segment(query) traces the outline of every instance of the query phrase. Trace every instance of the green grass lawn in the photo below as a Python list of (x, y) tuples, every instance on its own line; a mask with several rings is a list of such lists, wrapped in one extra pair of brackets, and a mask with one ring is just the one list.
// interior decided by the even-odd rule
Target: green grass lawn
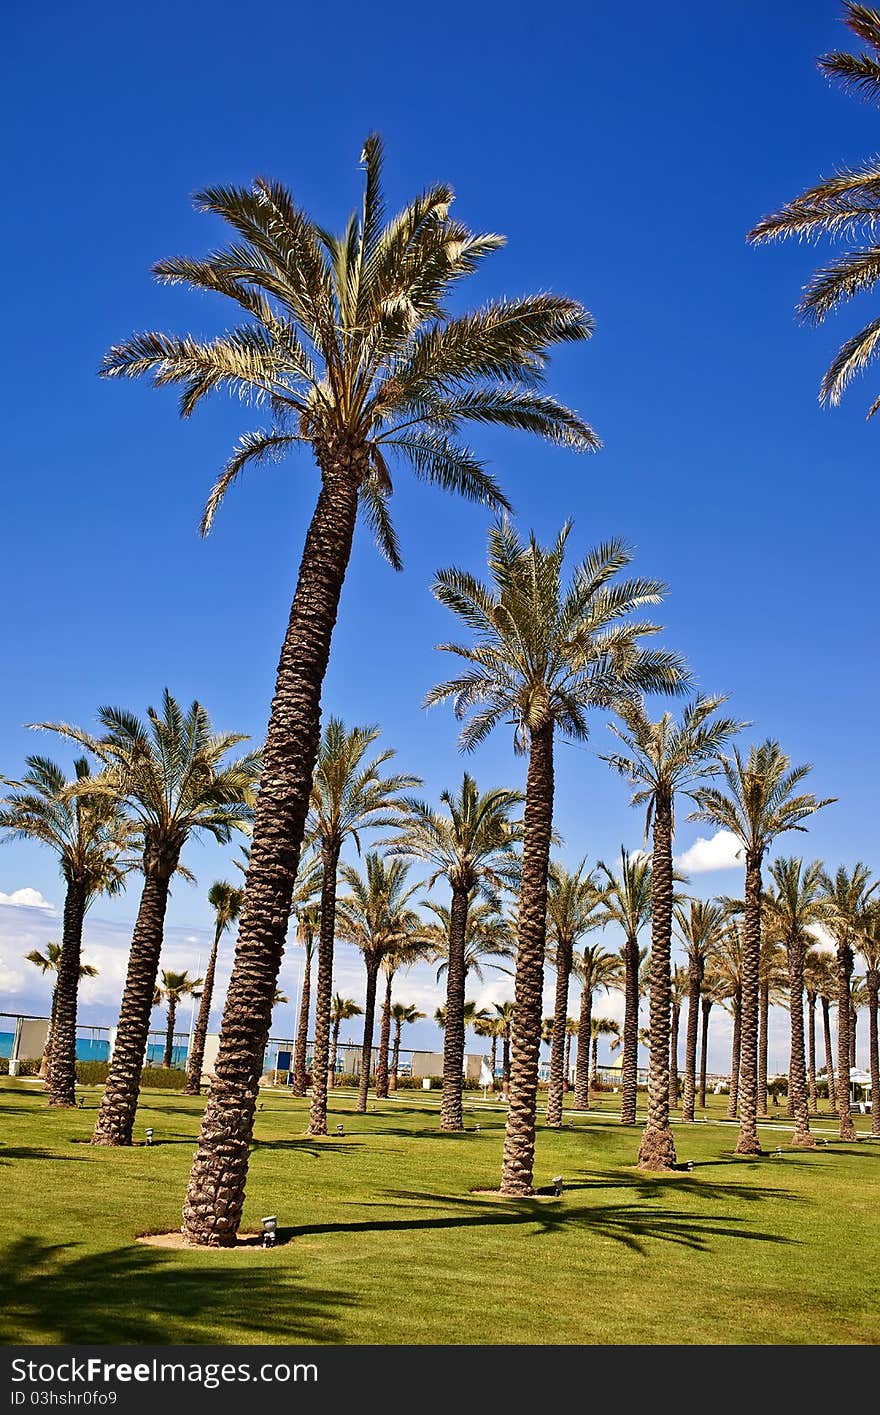
[(829, 1116), (814, 1122), (831, 1143), (806, 1154), (789, 1149), (790, 1123), (777, 1111), (762, 1134), (766, 1148), (785, 1147), (782, 1157), (740, 1161), (732, 1154), (737, 1129), (721, 1122), (720, 1102), (710, 1121), (675, 1129), (679, 1160), (695, 1160), (694, 1170), (651, 1179), (634, 1168), (639, 1134), (618, 1125), (612, 1098), (562, 1131), (538, 1134), (536, 1185), (564, 1175), (564, 1195), (509, 1201), (470, 1191), (498, 1186), (504, 1113), (468, 1098), (467, 1134), (439, 1135), (437, 1097), (408, 1092), (357, 1117), (350, 1094), (333, 1098), (332, 1129), (341, 1120), (346, 1134), (316, 1141), (303, 1138), (307, 1105), (275, 1092), (264, 1093), (256, 1127), (244, 1228), (258, 1230), (262, 1214), (277, 1213), (282, 1244), (273, 1251), (169, 1251), (137, 1244), (136, 1236), (176, 1229), (202, 1103), (170, 1092), (143, 1094), (136, 1137), (153, 1125), (156, 1143), (122, 1151), (88, 1146), (100, 1091), (85, 1089), (86, 1109), (54, 1113), (27, 1083), (4, 1081), (0, 1089), (3, 1282), (0, 1334), (4, 1342), (57, 1343), (701, 1343), (865, 1344), (880, 1341), (880, 1141), (840, 1144)]

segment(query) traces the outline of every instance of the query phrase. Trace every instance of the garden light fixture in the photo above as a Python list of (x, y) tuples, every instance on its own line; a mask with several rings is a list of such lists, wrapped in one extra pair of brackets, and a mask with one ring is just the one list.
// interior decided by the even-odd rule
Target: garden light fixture
[(262, 1217), (262, 1247), (267, 1248), (274, 1247), (276, 1242), (277, 1219), (275, 1215)]
[(556, 1197), (560, 1197), (563, 1191), (564, 1183), (562, 1176), (557, 1176), (553, 1178), (552, 1183), (554, 1187), (554, 1192)]
[(152, 1127), (147, 1127), (145, 1131), (145, 1142), (148, 1146), (152, 1145), (153, 1141), (153, 1137), (154, 1131)]

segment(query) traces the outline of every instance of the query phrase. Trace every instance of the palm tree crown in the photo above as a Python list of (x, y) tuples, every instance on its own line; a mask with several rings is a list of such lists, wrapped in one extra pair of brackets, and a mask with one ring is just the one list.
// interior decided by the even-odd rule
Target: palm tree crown
[(407, 816), (396, 839), (385, 842), (390, 854), (414, 857), (427, 863), (433, 869), (424, 886), (429, 889), (442, 877), (453, 887), (469, 893), (480, 891), (495, 903), (498, 890), (513, 879), (516, 865), (515, 846), (521, 837), (520, 824), (512, 820), (512, 812), (524, 801), (521, 792), (497, 788), (481, 793), (474, 778), (466, 771), (456, 794), (445, 789), (439, 798), (446, 811), (436, 811), (423, 801), (410, 798), (406, 801)]
[(704, 785), (696, 788), (692, 794), (697, 804), (689, 819), (709, 822), (728, 830), (739, 838), (747, 855), (762, 856), (774, 837), (792, 830), (805, 831), (803, 821), (836, 798), (819, 799), (812, 793), (794, 791), (811, 770), (809, 763), (791, 769), (790, 760), (775, 741), (769, 739), (751, 747), (745, 759), (735, 746), (730, 757), (721, 758), (720, 771), (726, 790)]
[[(43, 954), (37, 949), (31, 950), (25, 955), (25, 959), (40, 969), (41, 973), (53, 972), (57, 973), (62, 954), (62, 946), (54, 941), (46, 944), (46, 950)], [(84, 963), (78, 963), (78, 976), (80, 980), (98, 976), (98, 970), (95, 966)]]
[(402, 774), (382, 775), (382, 769), (395, 755), (395, 750), (389, 747), (367, 760), (367, 752), (379, 736), (380, 729), (373, 725), (347, 729), (339, 717), (331, 717), (323, 731), (313, 778), (307, 836), (327, 848), (340, 847), (346, 838), (351, 837), (360, 853), (360, 834), (366, 828), (396, 827), (401, 823), (403, 806), (401, 793), (421, 785), (420, 778)]

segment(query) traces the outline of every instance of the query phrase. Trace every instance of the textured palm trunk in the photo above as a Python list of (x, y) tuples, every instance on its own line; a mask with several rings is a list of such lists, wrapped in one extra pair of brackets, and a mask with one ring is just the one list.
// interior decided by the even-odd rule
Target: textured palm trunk
[(359, 1089), (356, 1109), (357, 1113), (366, 1113), (371, 1069), (377, 984), (380, 958), (367, 956), (365, 961), (367, 978), (364, 1014), (364, 1024), (359, 1081)]
[(50, 1079), (50, 1063), (53, 1031), (55, 1023), (57, 1002), (57, 979), (53, 987), (50, 1008), (50, 1017), (38, 1076), (45, 1083), (48, 1090)]
[(808, 1110), (810, 1115), (814, 1116), (818, 1114), (816, 1075), (816, 1008), (817, 994), (811, 990), (807, 990), (808, 1020), (808, 1064), (807, 1068), (808, 1090)]
[(68, 883), (65, 899), (62, 933), (62, 950), (59, 958), (47, 1049), (48, 1055), (48, 1104), (55, 1107), (73, 1107), (76, 1103), (76, 1022), (83, 921), (87, 904), (86, 893), (80, 884)]
[(769, 982), (759, 981), (759, 1022), (756, 1113), (758, 1117), (766, 1118), (768, 1111), (767, 1107), (768, 1041), (769, 1009)]
[(680, 1020), (680, 1004), (673, 1003), (670, 1022), (670, 1058), (669, 1062), (670, 1106), (675, 1106), (679, 1103), (681, 1096), (681, 1084), (678, 1063)]
[(655, 1171), (669, 1170), (677, 1161), (670, 1121), (670, 1088), (671, 947), (673, 896), (672, 830), (672, 800), (659, 793), (655, 801), (653, 820), (652, 884), (652, 932), (650, 962), (649, 1026), (651, 1042), (649, 1056), (648, 1091), (648, 1116), (639, 1151), (639, 1168)]
[(866, 985), (868, 1002), (869, 1050), (869, 1072), (871, 1079), (871, 1135), (876, 1136), (880, 1135), (880, 1051), (878, 1051), (878, 991), (880, 991), (880, 969), (868, 968), (866, 972)]
[(113, 1051), (92, 1141), (95, 1145), (126, 1146), (131, 1144), (162, 946), (170, 879), (177, 865), (177, 857), (156, 859), (148, 847), (144, 859), (144, 885), (130, 948), (126, 980)]
[(518, 912), (518, 929), (509, 1107), (506, 1122), (502, 1167), (501, 1192), (508, 1195), (527, 1195), (532, 1193), (546, 924), (547, 882), (554, 798), (553, 722), (531, 731), (523, 830), (522, 875)]
[(592, 1057), (590, 1075), (590, 1085), (595, 1087), (598, 1083), (598, 1035), (592, 1039)]
[(465, 946), (468, 911), (468, 890), (460, 885), (454, 885), (452, 891), (448, 946), (446, 1011), (440, 1129), (446, 1131), (463, 1131), (462, 1083), (465, 1041), (464, 1008), (465, 1002)]
[(402, 1022), (399, 1018), (395, 1020), (390, 1074), (389, 1081), (389, 1089), (396, 1091), (398, 1082), (399, 1056), (400, 1053)]
[(171, 1068), (173, 1059), (174, 1031), (176, 1023), (177, 997), (172, 997), (168, 1003), (166, 1031), (162, 1065), (166, 1070)]
[(742, 939), (742, 1004), (739, 1082), (739, 1109), (740, 1127), (735, 1154), (756, 1155), (761, 1153), (757, 1130), (759, 1000), (759, 982), (761, 935), (761, 868), (763, 851), (748, 850), (746, 856), (745, 906)]
[(621, 1123), (625, 1125), (636, 1124), (638, 1054), (638, 970), (639, 964), (637, 939), (626, 939), (624, 947), (624, 987), (625, 1009), (622, 1038), (621, 1087)]
[(393, 976), (393, 972), (386, 977), (386, 987), (381, 1019), (379, 1048), (376, 1071), (376, 1097), (382, 1099), (387, 1099), (389, 1087), (389, 1055), (391, 1031), (391, 1015)]
[(333, 984), (337, 879), (340, 844), (338, 840), (322, 841), (322, 881), (316, 993), (314, 1052), (312, 1071), (312, 1089), (308, 1133), (312, 1136), (327, 1135), (327, 1089), (335, 1084), (336, 1055), (340, 1022), (333, 1027), (333, 1047), (332, 1064), (329, 1054)]
[[(692, 958), (689, 960), (688, 981), (688, 1009), (685, 1052), (685, 1070), (682, 1105), (682, 1121), (689, 1123), (694, 1122), (695, 1116), (697, 1050), (703, 966), (702, 959)], [(701, 1090), (705, 1091), (705, 1056), (701, 1078)], [(708, 1013), (705, 1021), (708, 1028)]]
[(497, 1038), (494, 1034), (491, 1038), (490, 1057), (490, 1067), (492, 1079), (489, 1089), (494, 1092), (494, 1086), (497, 1061)]
[(586, 1111), (589, 1107), (591, 1030), (592, 1024), (592, 983), (588, 964), (580, 999), (575, 1082), (575, 1108)]
[(296, 1097), (304, 1097), (306, 1090), (306, 1057), (308, 1037), (308, 1027), (311, 999), (311, 972), (312, 954), (311, 941), (306, 939), (303, 978), (298, 1023), (294, 1046), (293, 1067), (291, 1082), (292, 1095)]
[(564, 1070), (563, 1091), (567, 1093), (570, 1089), (571, 1055), (572, 1041), (572, 1034), (568, 1031), (566, 1037)]
[(791, 1037), (791, 1058), (789, 1088), (794, 1110), (795, 1128), (793, 1144), (803, 1147), (815, 1147), (815, 1140), (810, 1132), (807, 1096), (804, 1026), (804, 972), (805, 946), (802, 939), (796, 938), (788, 943)]
[(742, 1012), (741, 989), (738, 987), (731, 1000), (733, 1015), (733, 1028), (731, 1054), (731, 1066), (730, 1089), (727, 1115), (727, 1119), (735, 1119), (738, 1112), (740, 1068), (741, 1058), (741, 1024)]
[(509, 1101), (511, 1081), (511, 1069), (510, 1036), (506, 1033), (502, 1040), (502, 1094), (505, 1101)]
[(706, 1103), (707, 1063), (708, 1036), (710, 1017), (713, 1001), (710, 997), (703, 996), (701, 1000), (701, 1032), (700, 1075), (698, 1103), (701, 1109), (705, 1109)]
[(849, 1073), (851, 1040), (850, 1035), (850, 982), (854, 961), (852, 949), (848, 943), (838, 945), (837, 956), (838, 995), (837, 1003), (838, 1015), (838, 1094), (839, 1134), (840, 1140), (851, 1141), (857, 1138), (851, 1114)]
[(850, 1066), (854, 1068), (857, 1064), (856, 1059), (856, 1039), (857, 1017), (857, 1011), (851, 1007), (850, 1012)]
[(204, 1055), (214, 988), (216, 964), (222, 930), (219, 924), (215, 931), (215, 935), (207, 966), (195, 1029), (188, 1062), (185, 1094), (200, 1096)]
[(547, 1125), (553, 1128), (559, 1128), (562, 1122), (563, 1102), (567, 1072), (566, 1051), (571, 1039), (567, 1037), (568, 999), (573, 950), (571, 942), (559, 942), (556, 951), (556, 982), (553, 1031), (551, 1038), (550, 1072), (546, 1118)]
[(830, 1002), (828, 998), (823, 996), (821, 1000), (823, 1017), (823, 1033), (826, 1064), (826, 1075), (829, 1107), (832, 1114), (836, 1114), (837, 1108), (837, 1102), (830, 1019)]
[(281, 652), (263, 760), (240, 929), (225, 1009), (214, 1086), (204, 1114), (183, 1215), (182, 1231), (189, 1242), (210, 1246), (233, 1246), (241, 1217), (261, 1066), (269, 1033), (273, 998), (282, 956), (320, 735), (320, 701), (342, 586), (350, 556), (358, 504), (358, 486), (367, 464), (366, 448), (341, 445), (317, 448), (322, 475), (321, 490), (307, 536), (285, 640)]

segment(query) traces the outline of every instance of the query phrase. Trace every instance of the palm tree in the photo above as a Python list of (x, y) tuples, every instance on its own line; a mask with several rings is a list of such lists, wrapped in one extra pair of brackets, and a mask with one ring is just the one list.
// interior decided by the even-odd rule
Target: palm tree
[(341, 1023), (363, 1014), (363, 1010), (353, 999), (343, 998), (341, 994), (337, 992), (332, 999), (330, 1016), (332, 1031), (329, 1064), (329, 1084), (331, 1088), (335, 1085), (336, 1066), (339, 1034)]
[(393, 1004), (391, 1011), (391, 1019), (394, 1026), (390, 1080), (390, 1090), (396, 1090), (398, 1082), (399, 1059), (402, 1029), (404, 1025), (413, 1023), (424, 1018), (427, 1014), (422, 1013), (412, 1004), (406, 1004), (398, 1002)]
[(590, 1068), (590, 1051), (593, 1034), (592, 1023), (592, 1011), (594, 999), (599, 992), (620, 989), (623, 981), (623, 962), (617, 954), (610, 953), (600, 944), (584, 947), (582, 953), (574, 955), (572, 970), (581, 987), (575, 1084), (575, 1109), (589, 1110)]
[(631, 621), (630, 616), (646, 604), (658, 602), (665, 587), (657, 580), (616, 581), (616, 576), (630, 563), (631, 551), (619, 540), (598, 546), (574, 572), (567, 588), (563, 585), (563, 566), (570, 524), (565, 525), (551, 548), (541, 547), (533, 534), (523, 543), (507, 519), (490, 530), (488, 558), (493, 587), (456, 568), (441, 572), (433, 585), (435, 596), (463, 621), (474, 637), (473, 645), (443, 645), (466, 662), (459, 677), (432, 690), (428, 703), (453, 699), (457, 718), (470, 715), (460, 738), (463, 749), (472, 750), (501, 722), (513, 722), (515, 751), (528, 756), (518, 928), (511, 1094), (506, 1124), (501, 1193), (519, 1195), (532, 1192), (549, 858), (553, 829), (555, 730), (572, 739), (586, 739), (590, 708), (610, 709), (645, 691), (677, 692), (686, 680), (681, 660), (671, 653), (643, 648), (641, 639), (658, 631), (654, 625)]
[(670, 1016), (669, 1086), (670, 1104), (677, 1105), (680, 1098), (680, 1081), (678, 1061), (680, 1019), (681, 1006), (688, 993), (688, 971), (677, 963), (671, 968), (670, 983)]
[(835, 958), (823, 952), (816, 958), (814, 966), (814, 976), (822, 1008), (823, 1020), (823, 1036), (825, 1055), (825, 1066), (830, 1113), (838, 1114), (837, 1095), (830, 1018), (830, 1008), (836, 1002), (838, 990), (837, 964)]
[(166, 1034), (162, 1066), (166, 1069), (171, 1068), (173, 1059), (174, 1036), (177, 1008), (181, 999), (185, 996), (199, 997), (203, 982), (201, 978), (191, 979), (187, 971), (179, 972), (163, 970), (161, 976), (161, 984), (154, 989), (154, 1005), (159, 1005), (164, 1001), (167, 1005), (167, 1017)]
[(807, 864), (797, 858), (779, 858), (770, 867), (774, 888), (765, 894), (763, 908), (768, 938), (784, 947), (788, 965), (791, 1032), (791, 1056), (789, 1090), (794, 1112), (795, 1126), (794, 1145), (813, 1148), (816, 1142), (810, 1132), (806, 1074), (803, 1006), (805, 962), (808, 950), (813, 942), (815, 927), (828, 919), (829, 907), (823, 896), (823, 872), (820, 860)]
[[(688, 1011), (685, 1054), (685, 1071), (682, 1104), (682, 1121), (693, 1124), (695, 1117), (697, 1046), (702, 991), (707, 965), (710, 961), (722, 935), (724, 920), (723, 910), (718, 903), (689, 899), (687, 912), (681, 904), (675, 908), (674, 915), (678, 937), (684, 948), (687, 958), (687, 985)], [(705, 1106), (705, 1073), (703, 1073), (701, 1105)], [(711, 999), (705, 1011), (705, 1023), (707, 1028)]]
[(872, 881), (868, 867), (859, 861), (850, 872), (840, 866), (833, 877), (824, 872), (822, 882), (829, 907), (827, 927), (835, 942), (837, 950), (838, 1064), (838, 1089), (839, 1133), (841, 1140), (853, 1140), (857, 1138), (850, 1111), (849, 1073), (851, 1064), (850, 982), (854, 964), (854, 950), (870, 925), (876, 905), (875, 896), (880, 884), (880, 880)]
[(858, 1012), (868, 1005), (868, 994), (865, 979), (853, 976), (850, 987), (850, 1067), (857, 1067), (856, 1052), (856, 1032)]
[(547, 931), (552, 945), (556, 976), (554, 1015), (555, 1025), (551, 1046), (550, 1073), (546, 1119), (547, 1126), (558, 1129), (562, 1124), (563, 1094), (567, 1086), (570, 1039), (566, 1026), (570, 980), (573, 969), (575, 945), (582, 936), (598, 924), (599, 895), (593, 875), (586, 871), (586, 863), (583, 859), (572, 873), (556, 861), (550, 868), (547, 904)]
[(8, 781), (11, 791), (0, 803), (0, 827), (11, 839), (36, 840), (56, 853), (65, 887), (61, 953), (58, 962), (51, 1023), (51, 1049), (49, 1055), (49, 1106), (70, 1107), (76, 1105), (76, 1028), (78, 985), (80, 977), (83, 921), (90, 904), (100, 894), (116, 894), (122, 889), (128, 864), (123, 855), (132, 838), (132, 825), (124, 818), (116, 801), (85, 789), (93, 779), (88, 761), (82, 757), (75, 760), (73, 778), (69, 781), (60, 767), (50, 759), (35, 754), (26, 758), (27, 771), (21, 781)]
[(303, 1097), (306, 1093), (306, 1060), (311, 993), (311, 972), (320, 926), (320, 909), (318, 904), (305, 904), (293, 912), (296, 918), (296, 939), (303, 949), (303, 971), (298, 1020), (294, 1048), (291, 1081), (291, 1094), (296, 1097)]
[(359, 947), (362, 953), (367, 977), (362, 1054), (356, 1111), (366, 1113), (371, 1066), (377, 979), (385, 955), (395, 950), (416, 928), (421, 927), (421, 920), (408, 903), (421, 885), (407, 885), (409, 866), (402, 860), (384, 858), (376, 852), (367, 852), (365, 859), (365, 876), (350, 866), (344, 866), (340, 872), (349, 892), (339, 900), (337, 911), (338, 932), (342, 939)]
[(625, 1011), (623, 1029), (623, 1053), (621, 1073), (621, 1124), (634, 1125), (636, 1120), (638, 1057), (639, 970), (645, 956), (638, 943), (639, 933), (650, 920), (652, 901), (652, 873), (650, 857), (640, 854), (633, 856), (622, 847), (620, 870), (617, 874), (601, 860), (598, 866), (601, 878), (601, 907), (598, 922), (604, 927), (612, 922), (622, 929), (625, 939), (621, 954), (624, 971)]
[[(185, 714), (166, 688), (160, 712), (149, 707), (146, 724), (125, 709), (104, 706), (97, 715), (105, 733), (99, 738), (72, 726), (44, 724), (85, 746), (105, 767), (89, 786), (133, 815), (142, 841), (143, 889), (129, 952), (128, 970), (110, 1066), (92, 1142), (98, 1145), (130, 1145), (164, 931), (164, 920), (172, 876), (181, 872), (180, 855), (188, 840), (206, 833), (227, 844), (234, 830), (248, 831), (260, 768), (260, 755), (255, 752), (223, 764), (232, 747), (248, 738), (243, 734), (214, 734), (207, 710), (196, 700)], [(262, 1037), (257, 1074), (267, 1036)]]
[(598, 1041), (601, 1036), (608, 1036), (614, 1039), (611, 1044), (612, 1049), (619, 1044), (621, 1037), (621, 1030), (619, 1024), (612, 1019), (597, 1018), (593, 1017), (591, 1021), (591, 1050), (590, 1085), (595, 1086), (598, 1079)]
[[(511, 1079), (511, 1058), (510, 1053), (515, 1007), (514, 1001), (507, 1001), (494, 1004), (494, 1017), (490, 1014), (490, 1020), (493, 1025), (493, 1041), (500, 1039), (502, 1043), (502, 1093), (504, 1101), (509, 1099)], [(494, 1075), (494, 1054), (493, 1056), (493, 1077)]]
[[(725, 995), (723, 981), (715, 966), (714, 957), (709, 963), (703, 976), (700, 1002), (701, 1010), (700, 1053), (699, 1078), (697, 1105), (705, 1110), (706, 1102), (708, 1034), (711, 1011), (716, 1002), (723, 1004)], [(716, 947), (722, 940), (723, 934), (717, 941)]]
[(820, 800), (811, 793), (796, 794), (796, 789), (812, 768), (807, 764), (792, 769), (790, 760), (776, 741), (768, 740), (751, 748), (745, 760), (735, 747), (732, 756), (723, 760), (722, 775), (726, 790), (704, 785), (693, 792), (697, 807), (690, 818), (709, 822), (732, 832), (740, 840), (745, 860), (745, 904), (742, 935), (742, 985), (741, 1058), (739, 1082), (740, 1126), (735, 1153), (753, 1155), (761, 1153), (757, 1133), (759, 993), (761, 930), (762, 865), (767, 850), (775, 838), (788, 831), (807, 829), (801, 823), (833, 799)]
[[(878, 186), (880, 182), (880, 160), (875, 156), (854, 168), (843, 166), (761, 221), (748, 233), (748, 239), (756, 244), (792, 236), (813, 238), (826, 235), (845, 244), (844, 254), (817, 270), (805, 288), (797, 310), (800, 319), (818, 325), (842, 303), (873, 289), (880, 274), (880, 255), (872, 235), (878, 212)], [(880, 100), (880, 13), (854, 0), (844, 0), (845, 22), (855, 35), (867, 44), (869, 51), (856, 55), (836, 50), (818, 59), (820, 70), (864, 98)], [(842, 345), (821, 382), (820, 402), (836, 406), (854, 376), (864, 370), (876, 355), (880, 325), (875, 319)], [(880, 406), (878, 398), (869, 406), (869, 419)]]
[(407, 800), (409, 819), (390, 851), (427, 862), (432, 872), (426, 884), (429, 889), (442, 877), (451, 889), (447, 946), (447, 1023), (444, 1034), (443, 1088), (441, 1104), (440, 1129), (455, 1131), (463, 1130), (462, 1081), (464, 1049), (464, 1024), (462, 1014), (467, 969), (465, 957), (469, 915), (479, 891), (497, 907), (497, 890), (511, 875), (515, 863), (513, 849), (521, 834), (512, 820), (512, 812), (523, 800), (521, 793), (496, 788), (481, 794), (473, 777), (465, 772), (457, 794), (447, 790), (441, 793), (442, 813), (419, 800)]
[[(762, 930), (759, 967), (758, 1048), (757, 1077), (757, 1116), (763, 1118), (767, 1117), (769, 1012), (771, 1005), (783, 1004), (789, 989), (789, 978), (785, 948)], [(789, 1086), (789, 1102), (793, 1094)], [(762, 901), (762, 915), (766, 899)]]
[(625, 749), (603, 758), (633, 786), (632, 805), (646, 807), (645, 839), (652, 835), (651, 977), (648, 1026), (655, 1043), (651, 1048), (648, 1084), (648, 1116), (639, 1151), (639, 1167), (650, 1170), (667, 1170), (676, 1163), (675, 1147), (669, 1121), (670, 1089), (671, 947), (673, 926), (675, 799), (682, 794), (692, 799), (699, 783), (719, 772), (719, 754), (743, 724), (732, 718), (712, 718), (726, 697), (697, 698), (685, 707), (680, 725), (669, 712), (653, 723), (640, 703), (626, 704), (622, 714), (625, 730), (612, 724), (612, 729)]
[(340, 853), (347, 839), (352, 839), (359, 854), (362, 831), (399, 826), (403, 806), (402, 793), (421, 784), (418, 777), (399, 774), (385, 775), (385, 769), (396, 753), (390, 747), (369, 758), (368, 753), (380, 734), (376, 725), (347, 729), (340, 719), (332, 716), (321, 735), (310, 795), (310, 809), (307, 825), (308, 836), (320, 850), (322, 869), (314, 1050), (311, 1099), (308, 1133), (313, 1136), (327, 1134), (327, 1104), (337, 884)]
[(185, 1093), (192, 1095), (200, 1095), (205, 1046), (213, 995), (216, 963), (220, 940), (224, 932), (238, 919), (244, 898), (244, 889), (236, 887), (223, 880), (217, 880), (208, 891), (208, 902), (214, 911), (215, 923), (214, 937), (202, 989), (199, 1010), (189, 1057)]
[(808, 1111), (812, 1117), (818, 1114), (816, 1049), (816, 1006), (819, 999), (821, 958), (816, 941), (812, 938), (807, 945), (804, 961), (804, 987), (807, 1003), (807, 1067)]
[(878, 993), (880, 989), (880, 908), (875, 908), (871, 913), (867, 928), (861, 937), (858, 946), (866, 965), (865, 985), (867, 998), (869, 1029), (869, 1069), (871, 1080), (871, 1133), (875, 1136), (880, 1135), (880, 1049), (878, 1045)]
[(567, 1017), (565, 1023), (565, 1049), (564, 1068), (565, 1082), (564, 1087), (566, 1091), (570, 1090), (571, 1052), (573, 1040), (577, 1037), (579, 1028), (579, 1018)]
[[(503, 243), (496, 235), (474, 235), (450, 216), (451, 187), (435, 183), (387, 222), (382, 197), (382, 144), (374, 134), (364, 144), (364, 199), (339, 238), (315, 224), (280, 183), (257, 179), (250, 188), (213, 187), (198, 194), (198, 206), (230, 223), (235, 240), (206, 259), (171, 258), (154, 267), (159, 279), (225, 295), (245, 311), (245, 323), (207, 342), (155, 333), (137, 334), (108, 351), (102, 370), (107, 376), (153, 375), (155, 385), (181, 384), (181, 412), (188, 417), (203, 396), (222, 387), (270, 409), (275, 425), (243, 436), (209, 498), (201, 526), (205, 534), (229, 486), (249, 465), (276, 459), (300, 442), (311, 446), (322, 484), (306, 540), (279, 666), (266, 744), (264, 778), (254, 825), (253, 857), (217, 1067), (221, 1082), (205, 1111), (184, 1222), (191, 1242), (231, 1247), (240, 1219), (255, 1104), (252, 1079), (258, 1068), (304, 829), (319, 735), (320, 695), (359, 508), (393, 566), (401, 561), (387, 506), (392, 489), (388, 458), (407, 464), (419, 478), (495, 508), (507, 505), (501, 490), (459, 436), (468, 422), (516, 427), (577, 450), (600, 445), (589, 426), (538, 387), (552, 347), (590, 337), (593, 321), (578, 302), (548, 294), (489, 302), (478, 311), (451, 316), (445, 302), (457, 284)], [(243, 1018), (252, 1018), (250, 1046), (239, 1040)]]
[[(472, 1026), (475, 1030), (491, 1019), (491, 1014), (485, 1009), (479, 1008), (475, 1000), (466, 1000), (462, 1008), (465, 1028)], [(440, 1030), (445, 1032), (447, 1025), (448, 1014), (446, 1005), (441, 1005), (436, 1008), (433, 1016), (433, 1020)]]
[(376, 1097), (382, 1099), (387, 1098), (389, 1089), (389, 1053), (392, 1023), (392, 991), (394, 978), (401, 968), (408, 969), (417, 962), (431, 959), (435, 956), (433, 945), (425, 936), (425, 925), (415, 914), (407, 924), (403, 937), (384, 955), (381, 966), (386, 978), (386, 987), (380, 1023), (380, 1037), (376, 1071)]
[[(48, 1075), (52, 1044), (52, 1035), (55, 1024), (57, 997), (57, 976), (63, 950), (61, 945), (56, 942), (47, 942), (45, 955), (35, 948), (25, 955), (26, 960), (37, 966), (44, 977), (47, 972), (53, 972), (56, 976), (52, 989), (49, 1024), (40, 1071), (41, 1077)], [(92, 965), (80, 962), (78, 972), (78, 981), (98, 976), (98, 969)]]
[(713, 965), (716, 997), (731, 1014), (733, 1019), (729, 1096), (727, 1118), (735, 1119), (738, 1113), (742, 1052), (743, 946), (743, 928), (733, 917), (729, 917), (718, 944)]

